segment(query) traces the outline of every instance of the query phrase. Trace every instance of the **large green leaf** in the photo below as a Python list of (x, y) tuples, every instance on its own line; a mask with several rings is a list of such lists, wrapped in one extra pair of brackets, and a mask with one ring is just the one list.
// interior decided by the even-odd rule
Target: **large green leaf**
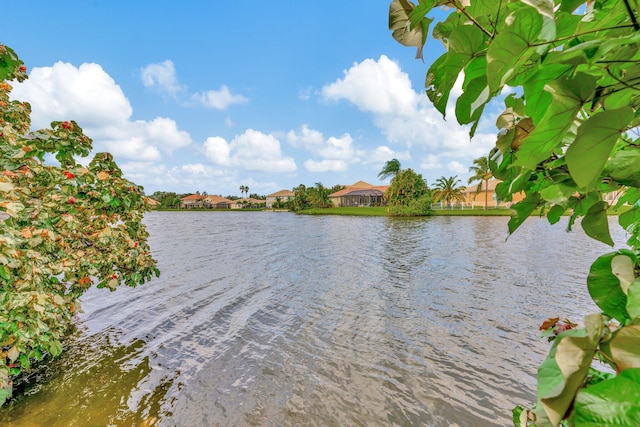
[(553, 0), (522, 0), (522, 2), (531, 6), (535, 8), (540, 14), (549, 18), (554, 18), (554, 4)]
[(618, 151), (611, 156), (605, 167), (605, 174), (609, 176), (621, 184), (629, 186), (640, 187), (640, 150), (635, 148), (631, 149)]
[(607, 162), (609, 155), (620, 135), (628, 126), (634, 116), (634, 110), (630, 107), (624, 107), (619, 109), (603, 111), (592, 116), (579, 127), (575, 141), (568, 149), (566, 153), (566, 161), (570, 172), (576, 184), (588, 191), (595, 186)]
[(629, 319), (629, 315), (626, 310), (627, 298), (626, 294), (630, 285), (635, 279), (634, 271), (635, 257), (631, 251), (627, 250), (620, 250), (599, 257), (592, 265), (587, 280), (587, 284), (589, 292), (594, 301), (603, 312), (609, 316), (614, 318), (624, 324)]
[(576, 398), (573, 411), (570, 419), (572, 425), (585, 427), (624, 426), (640, 426), (640, 369), (627, 369), (619, 374), (614, 378), (600, 382), (592, 386), (580, 390)]
[(540, 409), (542, 409), (552, 424), (557, 426), (565, 416), (573, 401), (577, 391), (583, 383), (588, 372), (602, 334), (604, 323), (601, 315), (594, 314), (585, 317), (585, 328), (566, 331), (558, 335), (551, 349), (548, 357), (540, 366), (538, 370), (538, 396)]
[(502, 32), (495, 36), (487, 50), (487, 80), (492, 93), (498, 91), (517, 71), (518, 67), (522, 66), (535, 53), (535, 49), (530, 49), (530, 45), (536, 41), (542, 28), (542, 17), (533, 9), (524, 7), (517, 10), (509, 16), (507, 30)]
[(616, 365), (618, 371), (621, 371), (632, 368), (640, 368), (640, 326), (636, 325), (627, 325), (619, 329), (609, 343), (609, 351)]
[(627, 300), (626, 309), (628, 313), (632, 319), (639, 318), (640, 316), (640, 279), (636, 279), (629, 287), (627, 291)]
[(551, 94), (553, 101), (548, 105), (545, 115), (530, 135), (523, 141), (517, 154), (516, 165), (525, 167), (531, 170), (535, 169), (538, 163), (548, 158), (561, 144), (564, 136), (571, 127), (579, 110), (593, 95), (596, 85), (595, 79), (591, 76), (579, 73), (573, 78), (560, 78), (546, 85), (544, 89)]
[(448, 42), (449, 51), (436, 60), (428, 70), (425, 83), (427, 95), (438, 110), (445, 116), (446, 112), (446, 107), (450, 92), (457, 79), (459, 74), (475, 56), (485, 49), (484, 43), (487, 37), (481, 30), (474, 26), (465, 25), (457, 28), (450, 34)]
[(529, 194), (521, 201), (512, 206), (512, 216), (508, 223), (509, 234), (512, 234), (535, 210), (541, 204), (541, 198), (539, 193), (535, 192)]
[(610, 235), (607, 215), (608, 203), (604, 201), (600, 201), (591, 206), (580, 224), (587, 235), (595, 239), (611, 246), (615, 245)]

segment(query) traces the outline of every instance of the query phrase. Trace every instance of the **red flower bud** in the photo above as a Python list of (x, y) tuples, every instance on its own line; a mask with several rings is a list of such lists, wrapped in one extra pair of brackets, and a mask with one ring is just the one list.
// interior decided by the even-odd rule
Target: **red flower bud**
[(20, 66), (18, 70), (21, 72), (26, 72), (27, 70), (27, 68), (23, 65), (24, 66)]
[(68, 203), (71, 204), (75, 204), (75, 199), (74, 197), (70, 197), (68, 200)]
[(74, 178), (74, 174), (68, 171), (65, 171), (64, 174), (65, 175), (67, 179), (71, 179)]
[(69, 122), (65, 121), (66, 122), (62, 122), (61, 127), (64, 129), (70, 129), (71, 127), (71, 126)]
[(112, 277), (112, 279), (117, 279), (117, 275), (115, 274), (113, 274)]

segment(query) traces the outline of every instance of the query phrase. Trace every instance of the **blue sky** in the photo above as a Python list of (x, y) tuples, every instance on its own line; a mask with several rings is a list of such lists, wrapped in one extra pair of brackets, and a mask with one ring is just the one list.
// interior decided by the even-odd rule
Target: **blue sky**
[(415, 50), (396, 43), (387, 27), (389, 0), (262, 1), (55, 1), (34, 0), (4, 4), (1, 42), (13, 48), (26, 64), (30, 77), (25, 83), (14, 85), (13, 97), (32, 103), (33, 128), (47, 127), (52, 120), (76, 120), (94, 141), (94, 151), (110, 151), (128, 178), (143, 186), (147, 195), (157, 191), (196, 192), (240, 196), (240, 185), (248, 186), (250, 192), (265, 195), (302, 184), (347, 185), (362, 179), (373, 184), (385, 184), (376, 177), (385, 162), (393, 158), (422, 174), (431, 185), (438, 177), (457, 175), (465, 184), (472, 160), (487, 153), (495, 141), (495, 108), (491, 108), (471, 141), (467, 129), (457, 124), (452, 110), (445, 121), (424, 96), (424, 80), (428, 65), (444, 51), (439, 41), (429, 40), (425, 50), (425, 62), (415, 59)]

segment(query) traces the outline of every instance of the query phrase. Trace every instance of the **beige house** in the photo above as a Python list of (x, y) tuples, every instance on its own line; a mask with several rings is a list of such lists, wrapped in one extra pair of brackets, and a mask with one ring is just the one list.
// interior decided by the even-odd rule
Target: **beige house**
[(230, 207), (231, 209), (254, 208), (258, 208), (264, 206), (265, 202), (264, 200), (252, 198), (243, 198), (237, 199), (232, 201)]
[(280, 190), (280, 191), (270, 194), (266, 196), (266, 208), (271, 209), (276, 201), (286, 202), (294, 198), (294, 192), (289, 190)]
[(184, 209), (195, 208), (201, 208), (204, 206), (203, 203), (204, 196), (203, 196), (199, 194), (192, 194), (194, 195), (187, 196), (181, 199), (180, 206), (180, 208), (186, 208)]
[[(499, 200), (496, 193), (496, 186), (503, 181), (493, 179), (488, 181), (486, 188), (484, 180), (480, 183), (466, 188), (464, 192), (465, 196), (465, 205), (474, 208), (484, 208), (486, 200), (486, 206), (492, 208), (503, 207), (507, 207), (524, 199), (526, 195), (522, 192), (513, 194), (511, 203)], [(481, 187), (479, 193), (478, 190), (479, 186)]]
[(384, 195), (389, 186), (375, 186), (363, 181), (358, 181), (352, 185), (329, 195), (328, 197), (331, 201), (334, 207), (355, 206), (382, 206), (386, 205)]
[(203, 199), (203, 204), (205, 208), (220, 209), (230, 209), (234, 202), (221, 196), (215, 195), (210, 196), (205, 196)]

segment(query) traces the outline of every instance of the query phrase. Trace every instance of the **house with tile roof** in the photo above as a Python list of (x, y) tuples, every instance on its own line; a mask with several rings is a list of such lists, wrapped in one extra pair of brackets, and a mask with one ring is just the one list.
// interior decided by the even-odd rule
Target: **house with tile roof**
[(208, 195), (203, 198), (203, 204), (205, 208), (218, 209), (230, 209), (234, 202), (228, 199), (218, 195)]
[(254, 208), (264, 207), (265, 203), (265, 200), (257, 199), (249, 197), (251, 198), (242, 198), (233, 200), (230, 206), (231, 209)]
[(187, 196), (182, 198), (180, 204), (180, 208), (188, 209), (191, 208), (201, 208), (204, 206), (203, 203), (204, 196), (203, 196), (199, 194), (192, 194), (194, 195)]
[(276, 201), (286, 202), (293, 199), (295, 195), (293, 191), (284, 189), (266, 196), (266, 208), (271, 209)]
[(386, 202), (384, 195), (389, 186), (388, 185), (380, 186), (375, 186), (363, 181), (359, 181), (351, 185), (328, 196), (334, 207), (357, 206), (385, 206)]
[[(486, 187), (484, 181), (476, 185), (468, 187), (464, 190), (465, 198), (464, 204), (473, 208), (484, 208), (486, 200), (486, 206), (492, 208), (503, 207), (507, 207), (524, 199), (525, 195), (523, 192), (513, 194), (511, 202), (502, 201), (497, 197), (496, 190), (496, 186), (503, 181), (493, 179), (489, 180)], [(481, 187), (479, 191), (478, 190), (479, 185)]]

